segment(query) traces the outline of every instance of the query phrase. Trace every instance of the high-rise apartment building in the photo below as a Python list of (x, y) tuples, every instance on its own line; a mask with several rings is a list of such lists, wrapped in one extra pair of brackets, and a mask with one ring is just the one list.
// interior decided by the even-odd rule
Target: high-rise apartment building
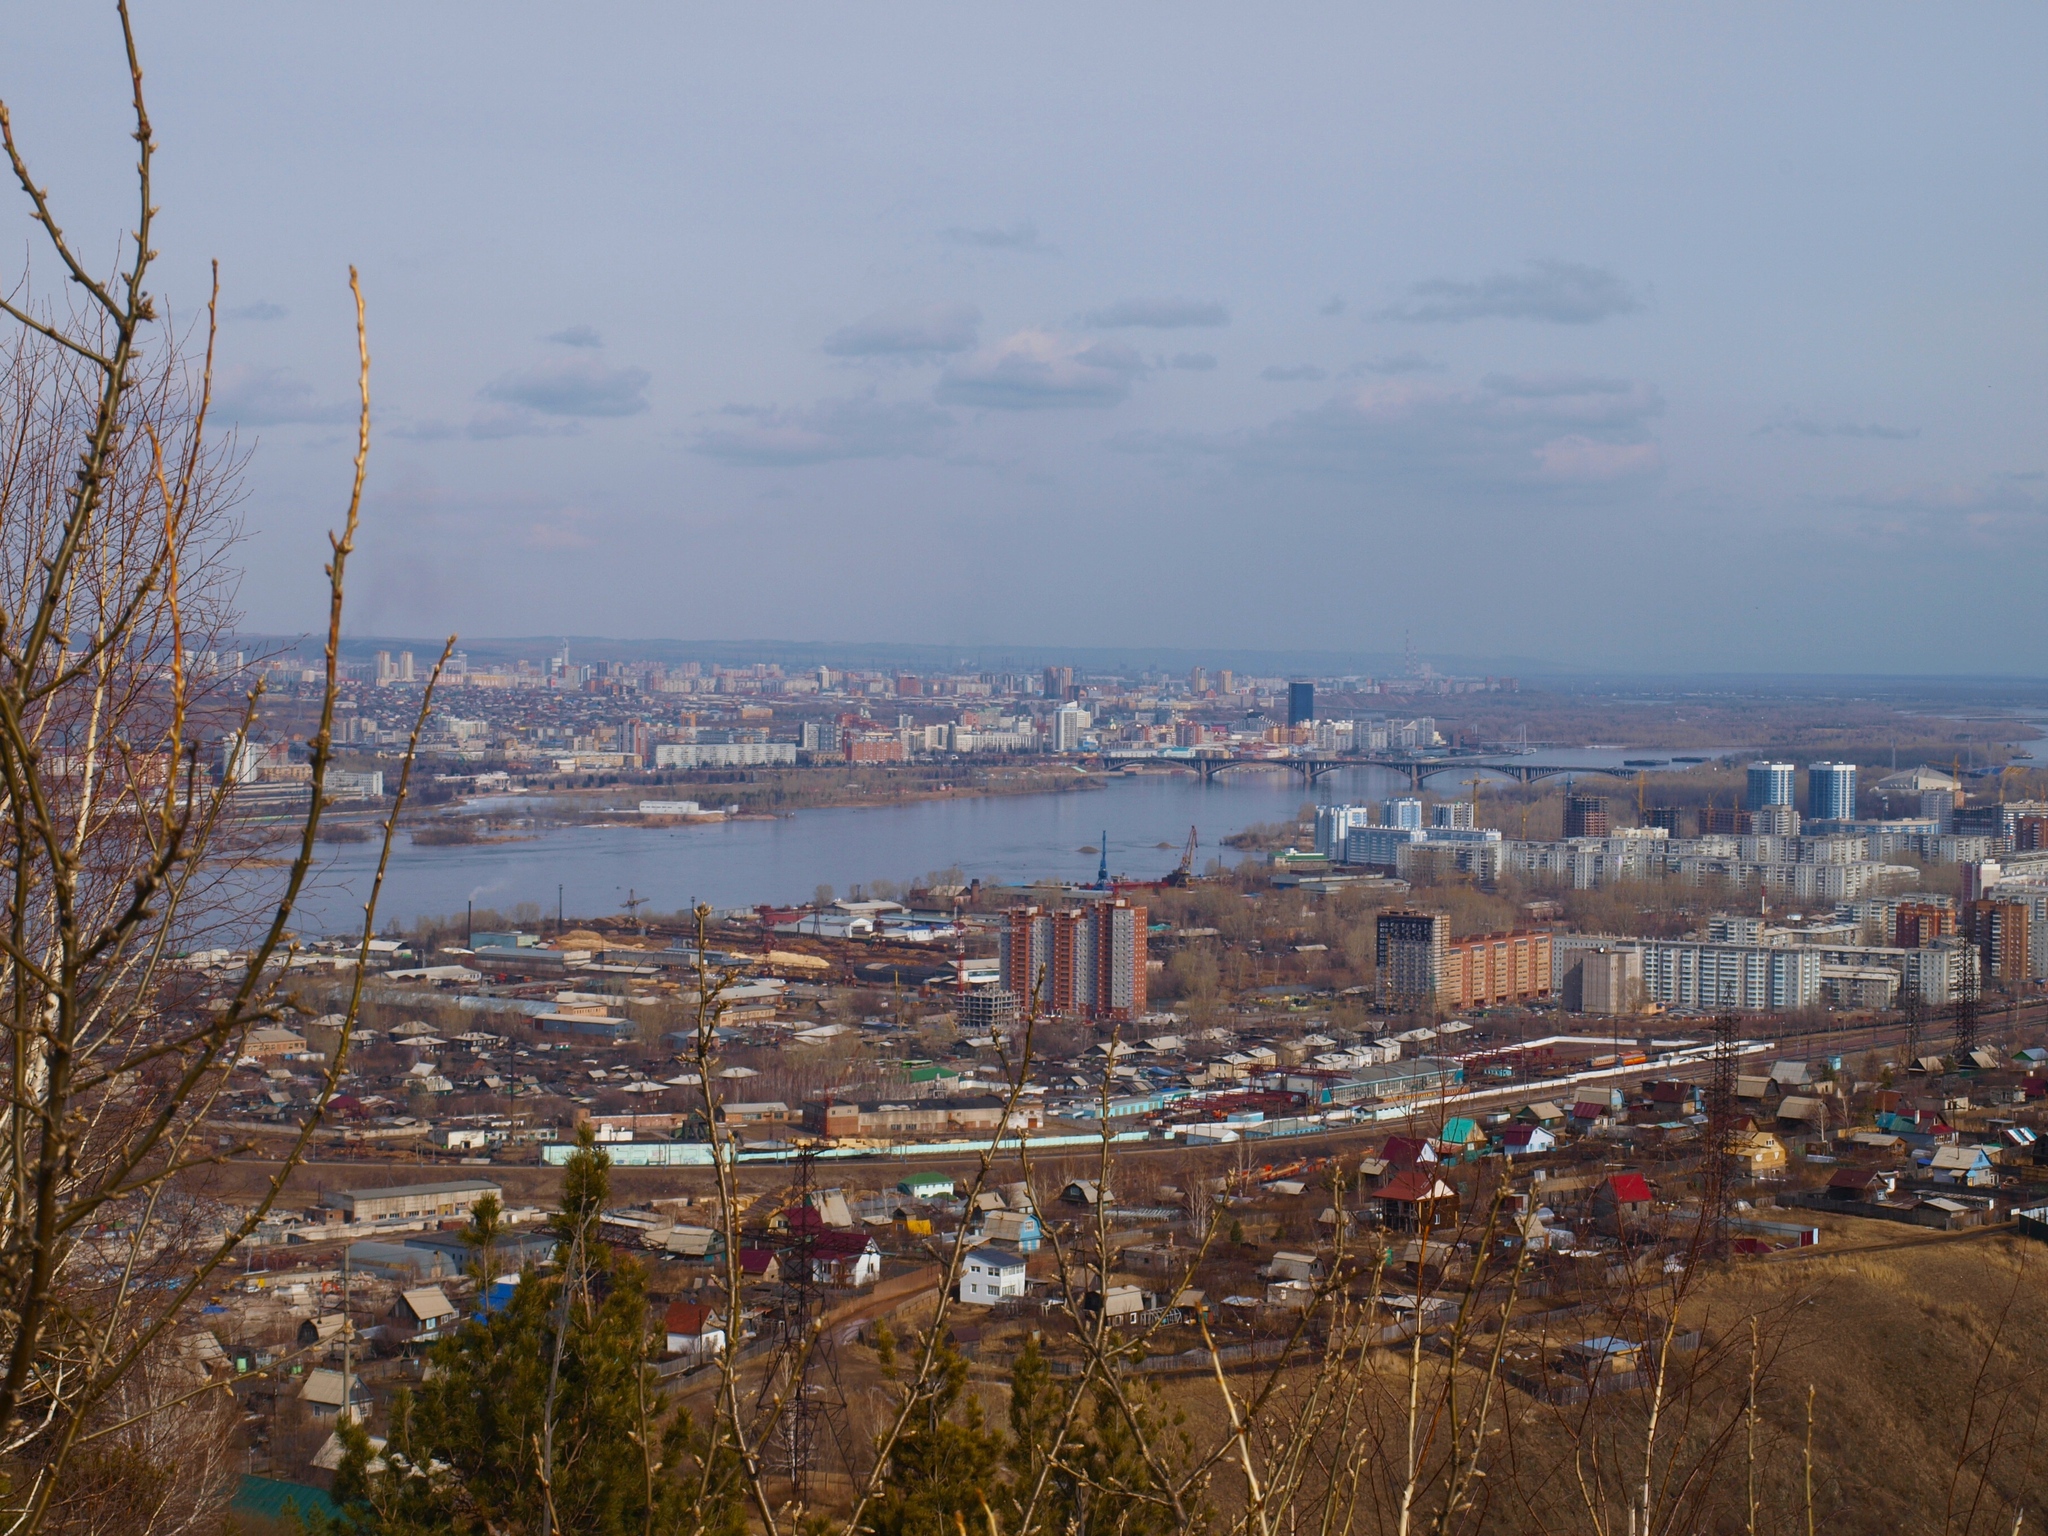
[(1800, 834), (1801, 817), (1791, 804), (1773, 804), (1760, 807), (1750, 812), (1752, 834), (1761, 837), (1793, 838)]
[(2031, 910), (2026, 902), (1989, 899), (1971, 901), (1965, 909), (1966, 935), (1980, 952), (1980, 974), (1986, 980), (2018, 984), (2029, 976), (2029, 937)]
[(1902, 902), (1898, 904), (1893, 916), (1892, 944), (1897, 948), (1916, 949), (1932, 945), (1935, 940), (1953, 934), (1955, 930), (1955, 914), (1950, 908), (1932, 903)]
[(1189, 680), (1190, 691), (1191, 695), (1199, 697), (1205, 693), (1207, 688), (1207, 674), (1204, 668), (1198, 666), (1191, 669)]
[(1218, 675), (1220, 692), (1227, 696), (1236, 693), (1234, 670), (1221, 668)]
[(1030, 906), (1010, 909), (1000, 940), (1001, 985), (1028, 1011), (1034, 1002), (1039, 1013), (1128, 1023), (1146, 1011), (1146, 910), (1119, 899), (1054, 910)]
[(1857, 786), (1857, 767), (1854, 763), (1818, 762), (1808, 767), (1808, 819), (1852, 821), (1856, 814)]
[(1437, 829), (1472, 829), (1474, 825), (1474, 809), (1470, 801), (1441, 801), (1431, 807), (1430, 826)]
[(1565, 799), (1563, 835), (1566, 839), (1610, 836), (1611, 824), (1604, 797), (1574, 793), (1569, 793)]
[(1376, 920), (1376, 975), (1378, 999), (1382, 1007), (1400, 1011), (1435, 1011), (1444, 988), (1448, 969), (1449, 919), (1445, 914), (1416, 911), (1393, 911), (1380, 913)]
[(1055, 752), (1071, 752), (1081, 749), (1083, 733), (1093, 725), (1092, 716), (1076, 704), (1063, 704), (1052, 716), (1051, 747)]
[(1310, 723), (1315, 719), (1314, 688), (1312, 682), (1296, 681), (1288, 683), (1288, 724), (1290, 728)]
[(1642, 942), (1644, 994), (1648, 1000), (1672, 1007), (1716, 1010), (1785, 1012), (1814, 1006), (1821, 998), (1821, 952), (1813, 946), (1706, 942), (1691, 940), (1647, 940)]
[(1315, 850), (1335, 861), (1345, 861), (1347, 840), (1352, 830), (1371, 826), (1371, 815), (1369, 806), (1346, 805), (1324, 805), (1316, 807), (1315, 836)]
[(1386, 800), (1382, 806), (1381, 825), (1390, 828), (1421, 829), (1424, 824), (1424, 803), (1418, 798), (1400, 797)]
[(1445, 966), (1436, 997), (1439, 1011), (1520, 1003), (1551, 995), (1553, 979), (1552, 938), (1548, 931), (1518, 931), (1473, 936), (1449, 941), (1445, 948)]
[(1044, 696), (1051, 700), (1066, 700), (1075, 697), (1073, 670), (1072, 666), (1049, 666), (1044, 669), (1043, 688)]
[(1794, 801), (1795, 766), (1790, 763), (1758, 761), (1750, 763), (1747, 768), (1745, 807), (1752, 812), (1773, 805), (1792, 805)]

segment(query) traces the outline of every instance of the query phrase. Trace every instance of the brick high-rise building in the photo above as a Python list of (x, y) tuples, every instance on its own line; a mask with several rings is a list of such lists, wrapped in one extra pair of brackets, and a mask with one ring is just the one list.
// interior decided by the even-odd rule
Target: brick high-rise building
[(1980, 954), (1980, 973), (1985, 980), (2012, 983), (2025, 981), (2029, 972), (2029, 930), (2031, 914), (2029, 906), (2024, 902), (1984, 899), (1971, 902), (1965, 910), (1966, 934)]
[(1551, 934), (1546, 931), (1517, 931), (1473, 936), (1448, 942), (1445, 952), (1446, 965), (1436, 1002), (1442, 1012), (1520, 1002), (1549, 996), (1552, 990)]
[(1611, 823), (1604, 797), (1571, 793), (1565, 799), (1563, 836), (1568, 839), (1574, 838), (1605, 837), (1610, 835)]
[(1916, 949), (1931, 946), (1936, 939), (1953, 934), (1955, 930), (1955, 914), (1949, 907), (1930, 903), (1900, 902), (1895, 913), (1892, 943), (1897, 948)]
[(1016, 995), (1020, 1009), (1028, 1012), (1035, 1000), (1038, 1013), (1127, 1022), (1146, 1012), (1147, 957), (1146, 948), (1147, 910), (1118, 899), (1053, 910), (1030, 906), (1010, 909), (1000, 940), (1002, 987)]

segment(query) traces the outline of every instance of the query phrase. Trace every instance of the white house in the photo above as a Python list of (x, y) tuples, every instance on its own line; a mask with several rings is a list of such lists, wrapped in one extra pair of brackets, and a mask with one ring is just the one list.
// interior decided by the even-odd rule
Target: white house
[(965, 1256), (960, 1282), (960, 1300), (967, 1304), (989, 1305), (1000, 1299), (1024, 1296), (1026, 1287), (1026, 1260), (1021, 1253), (1002, 1245), (991, 1243), (971, 1248)]
[(1988, 1186), (1996, 1184), (1996, 1174), (1984, 1147), (1971, 1145), (1934, 1147), (1929, 1166), (1930, 1174), (1936, 1183)]
[(664, 1319), (667, 1351), (696, 1362), (715, 1357), (723, 1352), (727, 1337), (720, 1315), (707, 1306), (685, 1301), (675, 1301), (668, 1306)]

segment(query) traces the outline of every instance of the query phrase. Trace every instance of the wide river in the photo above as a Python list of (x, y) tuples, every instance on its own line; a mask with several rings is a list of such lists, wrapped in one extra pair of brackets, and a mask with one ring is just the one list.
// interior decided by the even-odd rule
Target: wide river
[[(720, 909), (807, 901), (821, 884), (842, 895), (883, 878), (904, 886), (932, 871), (958, 867), (966, 877), (998, 882), (1094, 878), (1099, 855), (1079, 851), (1107, 837), (1109, 870), (1143, 880), (1172, 870), (1192, 826), (1198, 830), (1197, 870), (1214, 857), (1235, 858), (1221, 840), (1254, 824), (1290, 820), (1303, 804), (1369, 800), (1407, 791), (1406, 776), (1370, 766), (1329, 775), (1311, 791), (1293, 774), (1240, 770), (1206, 786), (1193, 774), (1117, 776), (1101, 791), (928, 800), (895, 807), (811, 809), (783, 819), (658, 828), (567, 827), (519, 841), (419, 848), (400, 835), (380, 905), (380, 928), (421, 917), (459, 915), (467, 902), (508, 913), (521, 902), (586, 917), (619, 912), (630, 894), (646, 898), (651, 912), (679, 912), (702, 900)], [(357, 924), (376, 859), (376, 844), (324, 845), (328, 859), (306, 904), (302, 931), (339, 933)], [(1545, 756), (1591, 767), (1614, 764), (1633, 752), (1584, 749)], [(1615, 795), (1630, 793), (1622, 780), (1602, 779)]]

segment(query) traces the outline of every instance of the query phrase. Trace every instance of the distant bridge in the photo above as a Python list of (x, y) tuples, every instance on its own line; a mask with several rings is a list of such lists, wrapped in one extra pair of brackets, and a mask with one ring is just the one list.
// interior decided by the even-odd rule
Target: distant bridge
[(1406, 774), (1413, 789), (1420, 790), (1428, 780), (1445, 773), (1481, 769), (1516, 779), (1525, 785), (1556, 775), (1596, 774), (1625, 779), (1633, 777), (1636, 770), (1619, 766), (1551, 763), (1516, 757), (1502, 759), (1474, 756), (1406, 756), (1386, 754), (1370, 754), (1357, 756), (1313, 757), (1208, 756), (1183, 760), (1198, 768), (1205, 783), (1239, 769), (1283, 769), (1295, 773), (1311, 786), (1330, 773), (1362, 767), (1375, 767)]

